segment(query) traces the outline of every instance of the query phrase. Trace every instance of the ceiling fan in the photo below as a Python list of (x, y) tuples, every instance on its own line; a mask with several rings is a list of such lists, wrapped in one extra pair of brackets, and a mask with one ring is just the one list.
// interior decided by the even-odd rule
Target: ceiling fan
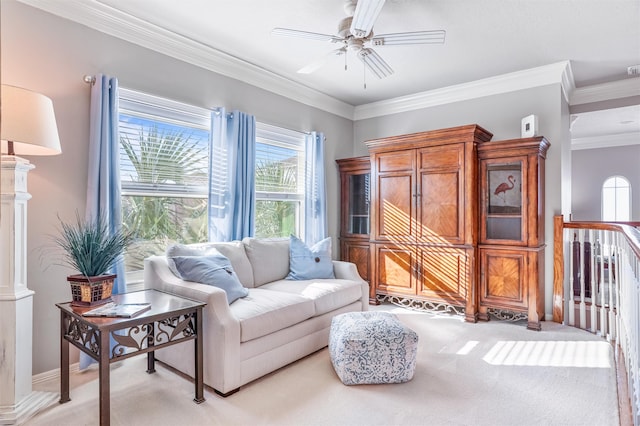
[[(338, 35), (323, 34), (286, 28), (275, 28), (271, 31), (273, 35), (308, 39), (313, 40), (326, 41), (342, 45), (337, 49), (331, 51), (318, 60), (311, 63), (300, 69), (298, 73), (312, 73), (321, 67), (329, 57), (334, 56), (346, 55), (348, 51), (355, 52), (356, 56), (363, 62), (364, 66), (380, 79), (391, 75), (394, 71), (371, 46), (381, 46), (423, 44), (440, 44), (445, 42), (445, 30), (439, 30), (407, 32), (375, 35), (373, 31), (374, 24), (386, 0), (346, 0), (344, 7), (347, 17), (341, 20), (338, 26)], [(347, 69), (345, 57), (345, 71)]]

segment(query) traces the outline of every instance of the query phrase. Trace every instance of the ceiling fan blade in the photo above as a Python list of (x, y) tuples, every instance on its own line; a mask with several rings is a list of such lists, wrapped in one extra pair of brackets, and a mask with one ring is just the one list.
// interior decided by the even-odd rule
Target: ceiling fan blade
[(363, 48), (358, 52), (357, 56), (373, 74), (380, 79), (390, 76), (394, 73), (393, 69), (372, 49), (368, 48)]
[(324, 65), (329, 57), (334, 56), (338, 56), (342, 55), (346, 53), (346, 46), (339, 49), (334, 50), (324, 55), (317, 60), (309, 64), (297, 71), (299, 73), (303, 74), (307, 74), (312, 73)]
[(300, 38), (314, 40), (335, 42), (343, 40), (338, 37), (332, 35), (317, 33), (285, 28), (274, 28), (271, 32), (272, 35), (288, 37)]
[(434, 30), (432, 31), (426, 31), (408, 32), (376, 35), (371, 40), (372, 45), (376, 46), (393, 45), (427, 44), (444, 44), (446, 32), (443, 30)]
[(362, 38), (366, 37), (370, 34), (376, 20), (386, 0), (358, 0), (355, 9), (350, 29), (351, 34), (356, 38)]

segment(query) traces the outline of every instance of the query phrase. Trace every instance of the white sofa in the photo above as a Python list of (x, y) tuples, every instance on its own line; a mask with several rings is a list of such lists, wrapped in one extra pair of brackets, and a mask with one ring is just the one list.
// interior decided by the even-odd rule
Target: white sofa
[[(228, 304), (225, 292), (217, 287), (181, 280), (169, 268), (166, 256), (153, 256), (145, 260), (144, 271), (145, 288), (152, 288), (208, 303), (203, 312), (204, 382), (224, 397), (238, 390), (243, 385), (327, 346), (332, 317), (339, 313), (368, 310), (368, 284), (360, 277), (354, 264), (340, 261), (333, 261), (335, 278), (297, 281), (284, 279), (289, 272), (289, 239), (266, 240), (246, 238), (242, 241), (200, 244), (195, 248), (205, 250), (212, 246), (229, 259), (243, 286), (249, 288), (249, 295)], [(156, 351), (156, 358), (193, 377), (193, 345), (181, 344)]]

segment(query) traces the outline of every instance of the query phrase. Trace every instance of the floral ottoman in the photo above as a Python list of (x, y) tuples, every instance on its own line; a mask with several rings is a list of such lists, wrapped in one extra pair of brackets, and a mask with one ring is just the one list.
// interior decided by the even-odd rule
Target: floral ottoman
[(332, 319), (329, 342), (329, 351), (332, 364), (338, 376), (345, 385), (364, 384), (399, 383), (407, 382), (413, 378), (416, 362), (418, 335), (412, 330), (400, 322), (395, 314), (384, 312), (351, 312), (338, 315)]

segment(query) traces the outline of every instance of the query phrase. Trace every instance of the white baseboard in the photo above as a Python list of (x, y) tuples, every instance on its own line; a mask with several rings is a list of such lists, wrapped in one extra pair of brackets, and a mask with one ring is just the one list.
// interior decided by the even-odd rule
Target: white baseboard
[[(51, 370), (41, 373), (32, 376), (32, 385), (34, 385), (54, 380), (59, 380), (60, 376), (60, 368), (55, 369)], [(74, 373), (79, 371), (79, 363), (75, 363), (70, 365), (70, 373)]]

